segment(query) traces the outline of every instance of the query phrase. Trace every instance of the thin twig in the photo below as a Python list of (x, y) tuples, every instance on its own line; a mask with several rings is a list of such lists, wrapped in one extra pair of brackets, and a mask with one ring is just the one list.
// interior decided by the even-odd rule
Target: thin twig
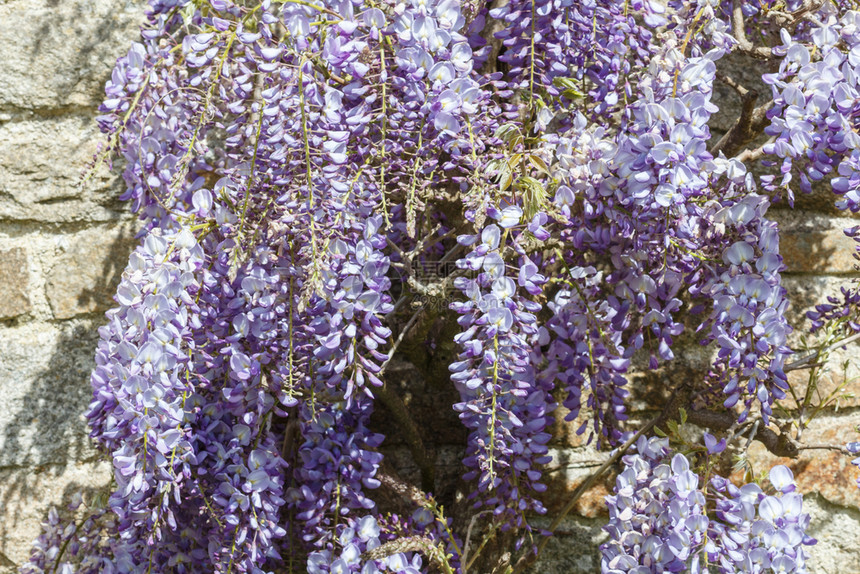
[[(811, 369), (824, 366), (827, 363), (823, 362), (817, 362), (813, 363), (800, 364), (795, 366), (793, 365), (790, 370)], [(787, 369), (784, 369), (784, 373), (785, 371)]]
[(732, 126), (710, 150), (712, 156), (721, 151), (728, 157), (732, 157), (747, 144), (762, 134), (770, 122), (767, 115), (773, 104), (773, 100), (759, 107), (754, 106), (759, 94), (754, 90), (748, 90), (742, 86), (733, 82), (727, 76), (722, 80), (738, 91), (741, 96), (742, 104), (740, 115)]
[[(389, 238), (386, 239), (389, 245), (400, 254), (402, 262), (399, 267), (407, 273), (406, 284), (416, 293), (420, 295), (436, 298), (443, 297), (452, 284), (455, 278), (464, 274), (464, 270), (458, 270), (445, 277), (440, 280), (429, 283), (424, 283), (416, 278), (412, 263), (413, 259), (420, 252), (415, 250), (406, 253)], [(436, 262), (437, 267), (442, 266), (448, 262), (462, 246), (458, 244), (445, 255), (442, 260)]]
[[(433, 458), (428, 452), (423, 442), (421, 433), (405, 404), (395, 390), (390, 389), (387, 384), (375, 389), (375, 393), (399, 425), (399, 430), (403, 432), (403, 437), (420, 472), (422, 488), (426, 491), (433, 491), (435, 487), (435, 466)], [(388, 359), (382, 364), (381, 369), (377, 376), (382, 377), (401, 343), (424, 310), (423, 305), (413, 315), (404, 327), (390, 349)]]
[(722, 82), (735, 89), (742, 98), (748, 94), (749, 90), (742, 85), (726, 74), (720, 72), (716, 72), (716, 78)]
[(805, 19), (822, 28), (823, 24), (814, 16), (811, 13), (820, 9), (824, 5), (824, 0), (806, 0), (797, 10), (789, 13), (777, 10), (767, 10), (766, 15), (780, 27), (790, 29)]
[(751, 445), (753, 441), (757, 435), (761, 425), (762, 421), (760, 419), (753, 422), (751, 430), (747, 438), (747, 441), (743, 449), (745, 451), (747, 451)]
[(750, 161), (755, 161), (759, 159), (766, 154), (765, 153), (764, 149), (766, 145), (775, 141), (775, 138), (771, 138), (770, 140), (758, 148), (745, 150), (738, 155), (734, 158), (743, 163)]
[(415, 312), (401, 331), (391, 347), (388, 358), (382, 363), (380, 372), (376, 376), (381, 378), (403, 340), (415, 323), (424, 309), (423, 303)]
[(819, 356), (827, 354), (841, 347), (860, 339), (860, 331), (850, 336), (827, 347), (813, 351), (808, 355), (802, 358), (787, 364), (782, 368), (785, 373), (795, 370), (809, 367), (808, 363), (813, 360), (817, 359)]
[(386, 314), (386, 317), (393, 317), (406, 301), (409, 298), (405, 296), (401, 296), (395, 303), (390, 312)]
[[(778, 433), (764, 426), (759, 425), (757, 420), (753, 427), (754, 432), (750, 433), (751, 438), (763, 444), (773, 455), (791, 458), (795, 458), (798, 453), (798, 448), (787, 434)], [(719, 412), (704, 410), (698, 411), (688, 411), (688, 422), (696, 425), (718, 430), (729, 430), (736, 422), (736, 414), (728, 412)]]
[(449, 252), (445, 254), (439, 262), (441, 264), (446, 263), (455, 257), (463, 247), (460, 243), (456, 244)]
[(842, 453), (848, 455), (853, 454), (843, 445), (815, 444), (805, 444), (799, 443), (795, 446), (799, 451), (808, 450), (834, 450)]
[(745, 30), (745, 21), (743, 13), (743, 3), (738, 0), (733, 0), (731, 20), (733, 34), (738, 43), (740, 50), (754, 57), (762, 59), (770, 59), (774, 57), (772, 50), (769, 48), (761, 46), (756, 46), (746, 37)]
[(467, 571), (472, 562), (468, 560), (472, 533), (473, 528), (478, 519), (485, 514), (492, 513), (492, 510), (485, 510), (475, 514), (471, 517), (467, 531), (463, 549), (462, 559), (461, 561), (465, 566), (464, 572)]

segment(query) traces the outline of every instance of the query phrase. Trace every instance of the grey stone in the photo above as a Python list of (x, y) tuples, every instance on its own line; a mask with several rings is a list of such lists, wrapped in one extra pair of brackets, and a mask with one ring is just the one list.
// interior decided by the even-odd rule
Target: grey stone
[(778, 223), (780, 231), (780, 250), (788, 272), (826, 274), (854, 272), (857, 261), (854, 257), (857, 243), (845, 235), (843, 230), (856, 225), (856, 221), (848, 218), (832, 217), (818, 213), (802, 211), (792, 211), (780, 209), (768, 213)]
[(64, 319), (83, 314), (106, 310), (113, 305), (113, 297), (122, 272), (128, 262), (128, 256), (136, 243), (132, 224), (114, 226), (104, 226), (88, 229), (69, 236), (67, 249), (57, 260), (48, 273), (46, 290), (49, 303), (56, 319)]
[(839, 296), (841, 287), (853, 284), (850, 278), (835, 276), (827, 276), (784, 273), (782, 279), (782, 284), (791, 303), (787, 316), (790, 323), (798, 327), (807, 327), (806, 313), (815, 309), (815, 306), (825, 302), (828, 296)]
[(0, 220), (22, 220), (64, 223), (69, 222), (115, 220), (125, 210), (118, 200), (121, 188), (118, 175), (110, 173), (104, 164), (83, 184), (81, 174), (91, 163), (99, 145), (104, 139), (91, 117), (85, 114), (62, 117), (11, 122), (0, 124)]
[(97, 338), (97, 328), (102, 322), (84, 321), (66, 323), (59, 328), (35, 322), (0, 330), (0, 408), (0, 468), (53, 465), (64, 465), (91, 457), (93, 453), (83, 415), (91, 399), (91, 392), (88, 382), (90, 372), (94, 365), (94, 354)]
[(31, 307), (29, 297), (29, 272), (27, 255), (23, 248), (0, 250), (0, 299), (0, 319), (14, 318), (30, 311)]
[[(572, 448), (550, 448), (549, 453), (553, 460), (548, 464), (542, 480), (548, 488), (542, 498), (550, 516), (561, 511), (571, 498), (573, 492), (594, 472), (606, 461), (609, 453), (597, 451), (593, 444)], [(610, 493), (614, 482), (614, 473), (608, 471), (580, 495), (570, 513), (587, 518), (604, 518), (607, 514), (604, 498)]]
[(844, 574), (855, 572), (860, 564), (860, 545), (856, 544), (860, 536), (860, 511), (855, 507), (847, 508), (834, 506), (813, 493), (804, 497), (804, 511), (810, 514), (811, 520), (809, 534), (817, 540), (816, 544), (807, 548), (810, 554), (809, 567), (810, 574)]
[[(568, 517), (563, 520), (553, 536), (548, 542), (538, 561), (527, 571), (531, 574), (592, 574), (600, 571), (600, 560), (599, 545), (606, 540), (607, 536), (601, 529), (607, 520), (578, 517)], [(534, 521), (533, 524), (541, 528), (547, 528), (552, 519), (543, 517)]]
[(51, 109), (69, 106), (91, 107), (100, 100), (104, 84), (117, 57), (127, 52), (130, 41), (136, 37), (136, 29), (142, 21), (143, 1), (83, 0), (62, 1), (16, 0), (8, 3), (0, 3), (0, 45), (3, 49), (4, 80), (0, 84), (0, 108), (27, 109)]
[(17, 316), (14, 326), (0, 326), (0, 477), (0, 574), (11, 574), (26, 558), (51, 505), (64, 506), (75, 492), (102, 490), (110, 478), (110, 464), (96, 461), (83, 414), (92, 395), (88, 383), (101, 318), (81, 320), (68, 318), (106, 309), (134, 242), (134, 229), (117, 198), (117, 175), (100, 168), (87, 187), (78, 186), (79, 175), (91, 160), (102, 137), (92, 119), (114, 62), (138, 36), (137, 27), (143, 20), (144, 0), (0, 1), (0, 37), (5, 80), (0, 85), (0, 234), (12, 242), (0, 251), (0, 320)]

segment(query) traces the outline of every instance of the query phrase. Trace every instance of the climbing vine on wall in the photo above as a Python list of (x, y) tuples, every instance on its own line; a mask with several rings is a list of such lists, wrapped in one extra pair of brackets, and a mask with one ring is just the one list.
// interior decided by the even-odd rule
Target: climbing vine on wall
[[(94, 441), (113, 464), (113, 480), (104, 499), (74, 502), (71, 524), (52, 512), (23, 572), (401, 572), (521, 572), (528, 568), (582, 490), (613, 465), (618, 471), (601, 552), (603, 572), (807, 572), (808, 518), (789, 468), (778, 465), (760, 477), (745, 466), (744, 451), (754, 439), (781, 457), (820, 447), (856, 454), (859, 445), (808, 445), (802, 432), (841, 397), (814, 392), (832, 351), (860, 337), (856, 285), (810, 312), (813, 334), (791, 347), (778, 227), (767, 211), (818, 185), (831, 189), (838, 209), (860, 211), (860, 14), (846, 1), (513, 0), (490, 2), (463, 0), (267, 0), (263, 2), (151, 0), (141, 38), (114, 67), (98, 121), (109, 142), (98, 161), (122, 159), (126, 201), (142, 220), (139, 246), (132, 253), (100, 336), (87, 418)], [(424, 429), (386, 375), (416, 325), (432, 315), (457, 354), (448, 367), (455, 411), (466, 432), (460, 471), (468, 496), (445, 498)], [(553, 516), (548, 532), (532, 526), (545, 507), (548, 445), (563, 418), (611, 457)], [(658, 370), (676, 360), (677, 341), (687, 337), (711, 352), (711, 367), (694, 380), (664, 380), (658, 416), (642, 424), (628, 419), (633, 370)], [(401, 478), (379, 450), (386, 440), (370, 417), (381, 408), (409, 448), (417, 479)], [(716, 83), (736, 89), (742, 102), (734, 125), (720, 138), (710, 136)], [(761, 63), (767, 98), (732, 78), (722, 65), (730, 52)], [(723, 477), (732, 462), (746, 471), (742, 486)], [(694, 442), (677, 429), (689, 422), (708, 431)], [(810, 372), (804, 390), (788, 382), (793, 370)]]

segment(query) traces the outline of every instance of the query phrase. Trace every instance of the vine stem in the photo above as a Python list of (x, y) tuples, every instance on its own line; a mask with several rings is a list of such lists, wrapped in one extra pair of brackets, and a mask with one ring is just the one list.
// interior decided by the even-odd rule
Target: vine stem
[(148, 73), (142, 82), (129, 108), (126, 112), (120, 126), (109, 140), (107, 148), (103, 152), (98, 154), (88, 174), (82, 179), (81, 184), (83, 186), (93, 177), (97, 169), (103, 164), (105, 159), (109, 154), (114, 145), (117, 145), (121, 134), (125, 129), (132, 114), (136, 108), (143, 94), (148, 86), (150, 78), (150, 73)]
[(785, 365), (783, 369), (785, 373), (795, 370), (804, 368), (817, 366), (819, 364), (810, 364), (810, 362), (822, 355), (828, 353), (855, 341), (860, 340), (860, 333), (856, 333), (852, 335), (834, 343), (826, 348), (817, 350), (804, 357)]
[(70, 535), (65, 539), (57, 555), (51, 574), (56, 574), (58, 570), (59, 566), (72, 537), (76, 534), (79, 528), (85, 523), (86, 517), (79, 522), (75, 525), (74, 529)]
[(758, 46), (748, 39), (745, 32), (745, 19), (743, 13), (743, 3), (737, 0), (733, 0), (731, 12), (731, 31), (738, 43), (738, 48), (742, 51), (758, 59), (772, 59), (773, 53), (771, 49), (763, 46)]

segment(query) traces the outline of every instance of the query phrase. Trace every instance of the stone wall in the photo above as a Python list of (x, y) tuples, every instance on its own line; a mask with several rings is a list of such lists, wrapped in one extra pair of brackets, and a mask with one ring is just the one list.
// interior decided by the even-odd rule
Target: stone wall
[[(0, 87), (0, 398), (0, 574), (10, 573), (24, 560), (49, 506), (66, 502), (74, 491), (102, 489), (111, 475), (109, 465), (96, 461), (81, 414), (89, 401), (88, 378), (99, 327), (134, 241), (135, 223), (126, 206), (116, 201), (122, 183), (103, 167), (87, 186), (79, 186), (79, 176), (102, 141), (93, 117), (113, 61), (136, 36), (142, 13), (141, 0), (0, 0), (0, 55), (5, 69)], [(794, 469), (813, 519), (812, 533), (820, 542), (812, 548), (814, 573), (860, 572), (860, 494), (853, 481), (860, 474), (843, 455), (812, 450), (796, 461), (784, 461)], [(833, 211), (829, 197), (802, 198), (796, 211), (776, 210), (784, 233), (782, 249), (789, 269), (785, 281), (794, 302), (795, 317), (854, 274), (853, 244), (840, 230), (855, 221)], [(605, 515), (601, 498), (613, 487), (609, 477), (590, 490), (558, 532), (536, 572), (573, 574), (599, 571), (597, 548)], [(554, 445), (549, 506), (559, 508), (567, 494), (605, 459), (564, 427)], [(838, 412), (824, 415), (807, 438), (812, 442), (838, 443), (858, 439), (854, 427), (860, 423), (860, 399), (846, 399)], [(407, 362), (389, 371), (434, 396), (445, 380), (430, 381)], [(440, 466), (457, 468), (457, 447), (437, 448)], [(750, 450), (758, 471), (776, 461), (755, 443)], [(449, 440), (438, 420), (438, 404), (426, 406), (435, 415), (427, 420), (443, 443)], [(860, 354), (847, 352), (849, 378), (860, 376)], [(678, 353), (682, 363), (700, 363), (701, 355), (693, 347)], [(734, 107), (731, 91), (718, 94), (725, 110)], [(643, 401), (633, 417), (650, 418), (647, 401)], [(826, 379), (829, 389), (843, 381), (840, 373)], [(392, 460), (397, 460), (397, 437), (390, 438)], [(729, 115), (717, 119), (715, 127), (725, 129)], [(407, 454), (398, 466), (409, 473)], [(740, 72), (755, 73), (755, 67), (740, 66)], [(657, 380), (657, 392), (672, 375)], [(860, 391), (860, 382), (848, 386)]]
[(0, 60), (4, 64), (0, 87), (0, 398), (0, 572), (10, 572), (25, 559), (49, 507), (64, 502), (75, 490), (102, 488), (110, 478), (110, 466), (95, 461), (82, 414), (90, 399), (88, 379), (100, 325), (134, 242), (135, 223), (126, 206), (117, 201), (122, 181), (103, 167), (85, 187), (80, 185), (81, 173), (92, 159), (102, 138), (95, 124), (96, 109), (115, 58), (129, 49), (143, 15), (143, 2), (122, 0), (0, 0)]

